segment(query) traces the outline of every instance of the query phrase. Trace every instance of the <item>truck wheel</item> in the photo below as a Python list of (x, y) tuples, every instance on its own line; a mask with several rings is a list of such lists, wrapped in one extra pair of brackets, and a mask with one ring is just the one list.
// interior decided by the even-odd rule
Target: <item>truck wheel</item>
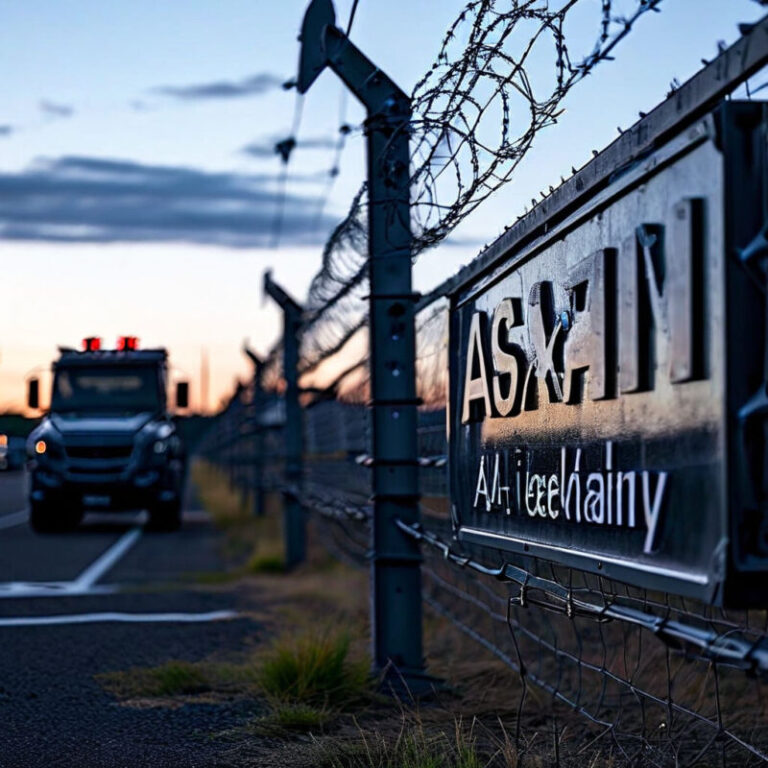
[(37, 533), (62, 532), (75, 529), (83, 517), (81, 510), (68, 509), (64, 510), (53, 508), (46, 504), (32, 503), (30, 510), (30, 526)]
[(179, 501), (158, 503), (149, 509), (149, 515), (150, 517), (148, 527), (150, 530), (167, 532), (179, 530), (181, 523), (181, 505)]

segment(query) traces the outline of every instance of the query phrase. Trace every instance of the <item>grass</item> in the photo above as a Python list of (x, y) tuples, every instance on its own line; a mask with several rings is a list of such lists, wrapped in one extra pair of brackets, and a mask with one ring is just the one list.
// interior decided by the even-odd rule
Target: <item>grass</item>
[(95, 677), (105, 689), (123, 701), (152, 698), (164, 699), (205, 693), (246, 695), (255, 698), (261, 696), (269, 703), (270, 713), (253, 721), (249, 728), (264, 735), (276, 735), (291, 731), (304, 732), (319, 732), (340, 713), (349, 710), (361, 702), (372, 689), (366, 660), (352, 660), (349, 655), (350, 645), (348, 633), (321, 632), (303, 635), (296, 639), (276, 641), (266, 652), (250, 655), (239, 662), (189, 661), (172, 660), (156, 667), (131, 669), (100, 674)]
[(246, 565), (240, 571), (241, 573), (256, 574), (283, 573), (285, 570), (285, 564), (284, 559), (281, 555), (267, 554), (258, 554), (254, 553), (249, 559)]
[(336, 713), (326, 708), (317, 707), (305, 704), (296, 704), (273, 702), (270, 714), (257, 718), (249, 723), (248, 730), (263, 736), (283, 737), (288, 736), (292, 733), (319, 733), (335, 718)]
[(202, 460), (193, 462), (191, 477), (202, 505), (211, 517), (215, 525), (226, 534), (226, 555), (240, 563), (225, 572), (198, 573), (193, 575), (195, 581), (211, 584), (224, 583), (250, 575), (269, 573), (281, 573), (285, 571), (284, 550), (281, 517), (276, 509), (267, 509), (263, 516), (255, 517), (252, 513), (251, 497), (244, 497), (232, 488), (224, 471)]
[(475, 720), (467, 729), (459, 718), (454, 723), (453, 734), (445, 730), (428, 730), (417, 716), (403, 720), (400, 730), (394, 735), (388, 735), (379, 731), (367, 732), (361, 730), (357, 739), (348, 741), (342, 744), (319, 743), (313, 763), (319, 768), (516, 768), (519, 764), (517, 753), (503, 728), (501, 737), (485, 733), (482, 741), (477, 737)]
[(253, 517), (250, 512), (248, 503), (232, 488), (225, 474), (222, 470), (203, 460), (195, 460), (191, 468), (191, 478), (203, 506), (210, 515), (217, 526), (223, 529), (240, 526), (250, 521)]
[(160, 697), (199, 693), (210, 690), (210, 681), (206, 672), (199, 664), (176, 660), (171, 660), (160, 666), (151, 668), (134, 668), (129, 670), (104, 673), (96, 677), (105, 688), (120, 698)]
[(96, 675), (97, 680), (103, 688), (122, 700), (146, 698), (164, 698), (213, 692), (218, 693), (255, 695), (258, 691), (256, 666), (250, 658), (239, 663), (206, 661), (191, 662), (172, 659), (156, 667), (138, 667)]
[(370, 691), (371, 685), (368, 662), (364, 660), (353, 660), (349, 658), (350, 638), (348, 633), (333, 634), (329, 632), (318, 634), (306, 634), (295, 639), (285, 639), (275, 642), (262, 661), (258, 675), (259, 685), (268, 697), (277, 702), (344, 709), (359, 701)]
[[(286, 766), (331, 768), (518, 768), (518, 757), (500, 722), (511, 723), (516, 715), (517, 696), (509, 692), (518, 680), (497, 659), (480, 654), (471, 640), (431, 614), (425, 615), (425, 647), (429, 669), (448, 684), (439, 694), (440, 700), (407, 712), (375, 695), (365, 652), (369, 629), (367, 572), (350, 568), (329, 557), (310, 521), (307, 564), (285, 574), (279, 497), (271, 496), (265, 517), (253, 518), (249, 503), (230, 487), (226, 473), (199, 461), (191, 470), (201, 501), (220, 530), (235, 565), (222, 573), (199, 574), (199, 581), (222, 585), (246, 577), (249, 601), (267, 632), (277, 637), (267, 648), (261, 647), (237, 664), (224, 665), (204, 660), (195, 665), (204, 694), (214, 699), (220, 691), (250, 697), (265, 714), (217, 736), (230, 745), (227, 757), (234, 764), (264, 768)], [(547, 737), (538, 733), (533, 740), (522, 742), (526, 768), (545, 765), (550, 749)], [(125, 679), (137, 672), (128, 669), (111, 689), (131, 690), (134, 696), (152, 695), (145, 681), (143, 687)], [(478, 716), (469, 729), (461, 724), (462, 712)], [(347, 631), (317, 630), (331, 622)], [(148, 679), (144, 671), (137, 674), (140, 681)]]

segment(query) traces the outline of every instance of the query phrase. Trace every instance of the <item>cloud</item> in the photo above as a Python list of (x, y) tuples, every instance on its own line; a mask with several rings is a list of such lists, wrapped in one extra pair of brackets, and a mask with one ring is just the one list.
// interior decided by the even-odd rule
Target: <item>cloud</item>
[[(257, 158), (269, 158), (277, 155), (276, 144), (286, 138), (277, 136), (250, 143), (241, 148), (241, 153)], [(299, 149), (318, 150), (331, 150), (336, 148), (338, 139), (329, 136), (327, 137), (316, 136), (296, 140), (295, 148)]]
[(8, 124), (0, 124), (0, 137), (8, 137), (14, 133), (15, 131), (14, 127)]
[(153, 88), (152, 92), (185, 101), (240, 98), (250, 96), (261, 95), (282, 85), (283, 79), (271, 73), (262, 72), (236, 81), (221, 80), (204, 83), (181, 86), (164, 85)]
[(68, 118), (73, 116), (75, 112), (74, 108), (69, 105), (54, 102), (47, 100), (41, 100), (39, 103), (40, 110), (46, 115), (53, 118)]
[[(64, 157), (39, 161), (33, 166), (19, 173), (0, 173), (0, 239), (14, 240), (99, 243), (118, 242), (173, 242), (220, 245), (226, 247), (263, 247), (270, 244), (274, 220), (280, 198), (278, 176), (269, 174), (212, 173), (192, 168), (150, 165), (129, 161), (83, 157)], [(285, 244), (320, 244), (335, 221), (320, 212), (320, 200), (315, 197), (286, 193), (285, 198), (281, 242)], [(292, 181), (318, 181), (314, 174), (303, 178), (290, 177)]]

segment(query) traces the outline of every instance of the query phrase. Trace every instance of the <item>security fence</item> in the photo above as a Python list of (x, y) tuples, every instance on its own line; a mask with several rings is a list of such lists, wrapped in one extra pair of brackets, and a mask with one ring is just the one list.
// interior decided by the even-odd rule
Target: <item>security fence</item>
[[(383, 491), (372, 484), (372, 469), (387, 467), (395, 478), (401, 469), (375, 437), (370, 401), (376, 405), (374, 376), (401, 370), (377, 366), (359, 279), (340, 280), (335, 293), (322, 294), (326, 303), (306, 308), (277, 297), (286, 314), (286, 334), (265, 363), (255, 359), (254, 381), (238, 390), (200, 447), (200, 454), (228, 469), (233, 483), (257, 499), (255, 513), (261, 513), (260, 493), (280, 491), (285, 500), (288, 539), (311, 520), (311, 531), (334, 555), (355, 566), (402, 560), (419, 568), (423, 605), (449, 621), (515, 672), (519, 684), (507, 692), (518, 713), (514, 724), (519, 753), (540, 752), (543, 737), (550, 764), (690, 766), (763, 764), (768, 761), (768, 611), (761, 609), (727, 610), (706, 602), (627, 584), (530, 554), (474, 544), (456, 537), (456, 512), (449, 481), (449, 329), (452, 297), (468, 276), (464, 272), (424, 297), (371, 295), (372, 301), (392, 301), (389, 311), (413, 300), (415, 340), (412, 368), (418, 397), (415, 422), (418, 481), (417, 517), (383, 516), (378, 506)], [(612, 178), (647, 159), (650, 151), (712, 110), (717, 103), (768, 62), (768, 22), (763, 21), (683, 87), (676, 88), (667, 101), (518, 222), (467, 271), (482, 276), (495, 257), (517, 243), (528, 242), (576, 207), (579, 195), (604, 191)], [(387, 583), (374, 584), (373, 636), (378, 649), (397, 647), (399, 634), (420, 632), (420, 614), (399, 615)], [(415, 693), (430, 687), (428, 671), (393, 655), (389, 660)], [(314, 287), (316, 300), (342, 238), (363, 237), (365, 222), (353, 215), (326, 254), (324, 275)], [(377, 526), (389, 526), (388, 536), (400, 536), (413, 547), (387, 553)], [(386, 402), (391, 419), (407, 419), (414, 402)], [(533, 17), (558, 39), (558, 18)], [(612, 49), (597, 47), (593, 65)], [(658, 2), (641, 2), (636, 10), (656, 9)], [(355, 275), (363, 275), (364, 262), (350, 265)], [(300, 353), (293, 359), (289, 348), (296, 342)], [(561, 99), (567, 78), (555, 90)], [(394, 503), (411, 510), (397, 494)], [(765, 292), (764, 273), (755, 273)], [(637, 16), (626, 18), (627, 31)], [(473, 14), (486, 4), (473, 3)]]
[[(585, 758), (612, 765), (750, 765), (768, 762), (768, 614), (765, 610), (727, 611), (693, 600), (640, 589), (534, 558), (457, 543), (452, 536), (444, 408), (434, 401), (419, 412), (420, 525), (399, 525), (404, 534), (421, 543), (422, 597), (427, 610), (443, 617), (515, 671), (520, 685), (508, 693), (518, 712), (513, 726), (521, 755), (528, 749), (541, 753), (539, 741), (545, 733), (552, 764), (563, 765)], [(252, 388), (242, 388), (218, 419), (199, 452), (229, 470), (233, 483), (246, 496), (256, 491), (295, 494), (312, 524), (309, 532), (333, 555), (354, 567), (369, 567), (371, 555), (371, 427), (368, 407), (332, 396), (342, 382), (335, 382), (331, 390), (308, 393), (303, 413), (305, 447), (301, 488), (287, 487), (284, 472), (282, 399), (271, 394), (254, 406)], [(431, 331), (438, 343), (423, 355), (444, 356), (447, 337)], [(356, 384), (365, 388), (364, 376)]]
[[(632, 765), (746, 765), (768, 763), (768, 614), (765, 610), (727, 611), (688, 599), (637, 588), (533, 558), (457, 543), (452, 536), (444, 408), (434, 407), (419, 412), (420, 525), (400, 525), (402, 532), (422, 544), (422, 596), (427, 609), (445, 618), (511, 668), (520, 682), (508, 695), (519, 711), (513, 727), (521, 753), (545, 732), (553, 765), (568, 765), (576, 758), (599, 756), (597, 764)], [(371, 435), (368, 407), (312, 392), (303, 413), (305, 448), (301, 489), (285, 484), (281, 398), (267, 396), (258, 408), (245, 387), (218, 418), (199, 453), (228, 470), (233, 484), (246, 496), (258, 491), (296, 494), (312, 524), (310, 531), (330, 553), (354, 567), (368, 567), (371, 555)], [(261, 454), (255, 449), (261, 432)]]

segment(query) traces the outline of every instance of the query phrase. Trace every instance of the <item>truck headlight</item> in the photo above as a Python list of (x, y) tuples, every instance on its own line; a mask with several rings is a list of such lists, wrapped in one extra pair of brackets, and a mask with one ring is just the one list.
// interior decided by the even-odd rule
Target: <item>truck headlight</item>
[(58, 460), (63, 458), (64, 454), (63, 446), (58, 443), (54, 440), (50, 439), (50, 434), (43, 438), (39, 438), (31, 442), (28, 442), (26, 448), (27, 455), (30, 459), (43, 461)]
[(153, 449), (154, 453), (160, 455), (165, 453), (168, 448), (168, 444), (167, 440), (160, 439), (154, 442)]

